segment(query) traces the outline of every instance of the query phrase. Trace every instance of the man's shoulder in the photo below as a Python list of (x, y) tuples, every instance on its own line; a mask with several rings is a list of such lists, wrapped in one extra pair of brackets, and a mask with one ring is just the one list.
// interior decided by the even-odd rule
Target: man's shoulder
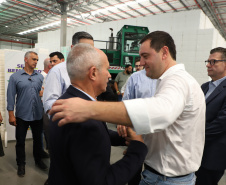
[(38, 76), (39, 77), (43, 79), (44, 78), (42, 74), (40, 72), (36, 72)]
[(49, 72), (49, 73), (53, 72), (57, 72), (63, 69), (66, 69), (66, 62), (61, 62), (61, 63), (54, 66)]
[(200, 86), (203, 87), (207, 86), (207, 85), (211, 82), (209, 81), (204, 83)]
[(16, 72), (12, 74), (11, 74), (10, 78), (15, 78), (15, 79), (19, 77), (24, 71), (22, 70), (20, 70)]

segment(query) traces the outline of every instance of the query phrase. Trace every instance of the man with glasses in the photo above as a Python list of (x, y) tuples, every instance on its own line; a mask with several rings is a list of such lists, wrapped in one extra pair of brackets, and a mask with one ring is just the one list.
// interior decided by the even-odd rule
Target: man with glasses
[(206, 117), (205, 140), (205, 144), (203, 156), (201, 166), (196, 173), (197, 179), (196, 185), (217, 185), (219, 181), (223, 175), (226, 168), (226, 48), (218, 47), (211, 50), (210, 53), (209, 60), (205, 61), (207, 69), (208, 75), (211, 77), (212, 81), (205, 83), (201, 86), (203, 91), (205, 95), (206, 103)]

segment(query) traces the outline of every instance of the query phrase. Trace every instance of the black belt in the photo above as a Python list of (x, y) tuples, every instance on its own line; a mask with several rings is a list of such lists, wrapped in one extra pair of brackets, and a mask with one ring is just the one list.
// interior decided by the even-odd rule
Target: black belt
[[(144, 165), (145, 169), (157, 175), (164, 176), (166, 175), (163, 175), (158, 172), (146, 164), (144, 162)], [(178, 178), (183, 177), (188, 175), (187, 173), (186, 175), (176, 176), (172, 177), (174, 178)]]

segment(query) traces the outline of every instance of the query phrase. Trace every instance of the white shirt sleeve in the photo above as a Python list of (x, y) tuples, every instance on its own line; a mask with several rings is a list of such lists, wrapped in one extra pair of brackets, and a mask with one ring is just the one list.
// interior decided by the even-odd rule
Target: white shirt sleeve
[(188, 93), (188, 86), (185, 81), (181, 78), (176, 78), (176, 76), (166, 78), (161, 81), (154, 97), (143, 99), (130, 100), (124, 101), (125, 106), (137, 134), (145, 134), (157, 132), (163, 130), (171, 124), (173, 124), (179, 116), (183, 111), (185, 106), (187, 93)]

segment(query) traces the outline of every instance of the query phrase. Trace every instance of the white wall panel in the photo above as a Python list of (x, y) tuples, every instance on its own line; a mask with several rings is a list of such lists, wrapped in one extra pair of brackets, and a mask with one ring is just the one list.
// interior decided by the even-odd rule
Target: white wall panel
[[(177, 51), (177, 62), (184, 63), (187, 69), (198, 81), (201, 84), (208, 80), (208, 77), (206, 71), (205, 66), (203, 61), (207, 59), (209, 55), (209, 51), (214, 47), (221, 46), (226, 48), (226, 42), (219, 33), (213, 26), (208, 17), (200, 10), (192, 10), (190, 11), (186, 11), (175, 13), (169, 13), (156, 15), (152, 15), (145, 17), (132, 18), (124, 20), (101, 23), (93, 25), (87, 25), (79, 27), (73, 28), (68, 29), (67, 42), (68, 45), (71, 45), (71, 38), (74, 33), (78, 31), (87, 31), (93, 36), (95, 40), (103, 40), (107, 41), (111, 33), (109, 28), (114, 28), (114, 37), (119, 30), (120, 30), (123, 25), (128, 25), (147, 26), (150, 32), (154, 31), (159, 30), (165, 31), (172, 35), (176, 45)], [(59, 30), (48, 35), (47, 33), (39, 33), (39, 37), (40, 37), (38, 45), (47, 47), (50, 51), (59, 44), (60, 38), (59, 36), (60, 34)], [(44, 43), (40, 44), (41, 39)], [(96, 48), (100, 45), (95, 44)], [(53, 39), (49, 39), (52, 35)], [(46, 34), (46, 37), (42, 36)]]

